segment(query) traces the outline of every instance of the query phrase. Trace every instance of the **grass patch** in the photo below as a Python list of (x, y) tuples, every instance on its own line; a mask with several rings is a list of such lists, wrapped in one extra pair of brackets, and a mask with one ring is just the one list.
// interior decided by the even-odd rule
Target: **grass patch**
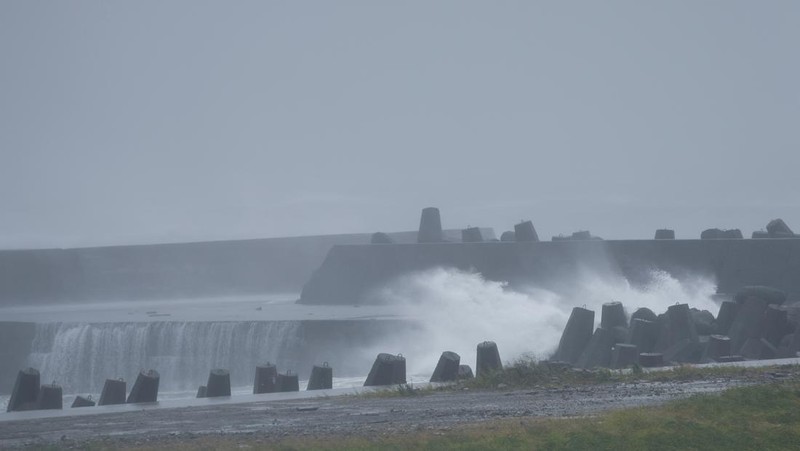
[(741, 367), (735, 366), (701, 367), (689, 365), (682, 365), (660, 371), (644, 371), (636, 366), (629, 371), (612, 370), (603, 368), (588, 370), (579, 369), (561, 364), (555, 364), (544, 361), (540, 362), (528, 357), (523, 357), (506, 365), (504, 370), (482, 375), (477, 378), (461, 382), (461, 386), (480, 389), (550, 387), (568, 385), (578, 385), (612, 383), (688, 381), (716, 378), (757, 378), (769, 373), (781, 372), (795, 375), (800, 374), (800, 365), (792, 365), (761, 367)]
[(240, 437), (230, 437), (194, 440), (189, 444), (175, 444), (175, 449), (258, 449), (297, 450), (315, 449), (332, 450), (483, 450), (506, 449), (587, 450), (729, 450), (748, 449), (771, 450), (796, 449), (800, 440), (800, 384), (793, 382), (735, 388), (716, 395), (700, 395), (669, 403), (661, 407), (641, 408), (609, 412), (591, 418), (502, 420), (461, 427), (445, 432), (417, 432), (374, 439), (362, 438), (288, 439), (275, 443), (256, 442)]
[(600, 368), (589, 370), (574, 368), (567, 365), (538, 361), (531, 357), (523, 357), (506, 364), (504, 369), (450, 385), (415, 387), (409, 384), (404, 384), (352, 395), (357, 397), (378, 398), (420, 396), (463, 389), (507, 389), (548, 388), (575, 385), (589, 385), (610, 383), (659, 382), (686, 382), (699, 380), (733, 378), (744, 379), (757, 379), (768, 374), (784, 373), (792, 380), (797, 380), (800, 375), (800, 365), (780, 365), (761, 367), (743, 367), (735, 366), (701, 367), (690, 365), (681, 365), (658, 371), (645, 371), (637, 367), (625, 371)]

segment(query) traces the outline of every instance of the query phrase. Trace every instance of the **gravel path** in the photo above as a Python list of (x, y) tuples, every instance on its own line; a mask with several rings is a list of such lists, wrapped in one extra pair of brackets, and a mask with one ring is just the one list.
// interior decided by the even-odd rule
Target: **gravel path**
[(234, 434), (265, 441), (283, 437), (370, 436), (393, 434), (417, 430), (446, 430), (454, 426), (501, 418), (581, 416), (618, 408), (653, 405), (699, 393), (709, 393), (759, 381), (727, 378), (691, 382), (633, 383), (552, 388), (518, 391), (485, 391), (463, 390), (412, 396), (350, 396), (284, 401), (257, 402), (176, 408), (148, 408), (138, 411), (0, 422), (0, 448), (48, 445), (78, 446), (96, 440), (110, 446), (166, 445), (199, 437)]

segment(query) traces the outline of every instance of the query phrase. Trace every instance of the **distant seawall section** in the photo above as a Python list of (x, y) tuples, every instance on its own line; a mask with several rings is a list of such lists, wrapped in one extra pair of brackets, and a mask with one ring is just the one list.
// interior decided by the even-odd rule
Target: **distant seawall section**
[(634, 284), (647, 281), (653, 270), (664, 270), (679, 279), (693, 276), (712, 277), (717, 283), (719, 293), (730, 294), (747, 285), (766, 285), (786, 291), (792, 299), (800, 297), (800, 239), (718, 239), (712, 240), (572, 240), (545, 242), (499, 242), (398, 244), (334, 246), (322, 265), (305, 285), (299, 302), (306, 304), (367, 304), (379, 302), (372, 293), (395, 278), (408, 273), (438, 267), (445, 267), (480, 272), (487, 280), (506, 281), (511, 285), (535, 284), (544, 288), (557, 289), (561, 285), (569, 284), (580, 271), (587, 270), (602, 275), (622, 275)]
[[(92, 301), (165, 299), (249, 295), (272, 293), (298, 293), (334, 245), (370, 243), (371, 234), (330, 235), (240, 240), (60, 249), (0, 250), (0, 306), (36, 303), (43, 304)], [(386, 234), (396, 243), (417, 242), (417, 231)], [(461, 230), (446, 230), (445, 239), (460, 240)]]

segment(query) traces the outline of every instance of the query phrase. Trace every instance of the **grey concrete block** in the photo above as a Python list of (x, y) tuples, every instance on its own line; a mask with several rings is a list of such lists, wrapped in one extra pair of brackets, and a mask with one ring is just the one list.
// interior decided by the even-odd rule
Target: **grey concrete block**
[(32, 410), (36, 409), (40, 390), (40, 376), (39, 371), (33, 368), (26, 368), (18, 372), (13, 390), (7, 406), (7, 412), (17, 411)]
[(472, 379), (474, 376), (473, 372), (470, 366), (469, 365), (461, 364), (460, 366), (459, 364), (458, 375), (458, 380)]
[(441, 356), (430, 379), (430, 382), (446, 382), (458, 380), (458, 373), (460, 365), (460, 357), (457, 353), (449, 351), (444, 351)]
[(254, 381), (253, 394), (258, 394), (273, 393), (277, 391), (277, 367), (269, 362), (265, 364), (256, 366)]
[(98, 406), (124, 404), (126, 401), (126, 394), (127, 388), (125, 380), (121, 379), (107, 379), (104, 384), (98, 404)]
[(627, 317), (624, 307), (621, 302), (610, 302), (602, 304), (601, 321), (601, 328), (610, 329), (620, 326), (627, 328), (628, 324)]
[(40, 410), (61, 410), (63, 407), (63, 391), (61, 386), (54, 384), (48, 384), (40, 386), (39, 396), (37, 402), (37, 408)]
[(216, 397), (231, 396), (230, 374), (228, 370), (224, 369), (212, 369), (209, 374), (206, 386), (206, 397)]
[(537, 233), (531, 221), (524, 221), (514, 226), (515, 240), (519, 242), (538, 242), (539, 238)]
[(317, 365), (313, 366), (311, 374), (308, 381), (307, 390), (313, 390), (332, 389), (333, 381), (333, 370), (326, 361), (321, 366)]
[(139, 373), (130, 393), (127, 399), (127, 403), (146, 403), (157, 402), (160, 380), (160, 376), (158, 372), (152, 369)]
[(443, 241), (443, 236), (439, 209), (434, 207), (429, 207), (422, 210), (418, 235), (418, 243), (434, 243)]
[(636, 364), (638, 364), (639, 354), (637, 347), (632, 344), (616, 343), (612, 351), (612, 368), (626, 368)]
[(578, 307), (574, 307), (561, 337), (554, 359), (575, 364), (583, 351), (591, 339), (594, 326), (594, 321), (595, 315), (594, 311)]
[(612, 350), (614, 344), (614, 335), (612, 331), (601, 327), (596, 329), (589, 343), (584, 350), (577, 362), (576, 366), (582, 368), (605, 367), (610, 367)]
[(498, 348), (495, 342), (491, 341), (485, 341), (477, 345), (476, 376), (480, 377), (494, 371), (499, 371), (503, 369), (502, 363), (500, 357)]

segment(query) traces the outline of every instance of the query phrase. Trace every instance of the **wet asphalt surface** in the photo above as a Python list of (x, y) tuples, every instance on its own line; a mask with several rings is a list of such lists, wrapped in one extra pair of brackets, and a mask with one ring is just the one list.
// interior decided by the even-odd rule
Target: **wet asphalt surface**
[(658, 382), (571, 386), (510, 391), (496, 390), (485, 391), (461, 390), (404, 396), (353, 396), (170, 408), (34, 419), (0, 422), (0, 448), (10, 448), (49, 445), (78, 448), (90, 442), (113, 447), (140, 446), (162, 446), (208, 436), (240, 436), (248, 440), (269, 441), (292, 437), (362, 436), (372, 437), (418, 431), (443, 431), (457, 426), (478, 423), (493, 419), (584, 416), (604, 411), (629, 407), (655, 405), (698, 393), (711, 393), (746, 384), (769, 382), (768, 377), (763, 380), (725, 378), (687, 382)]

